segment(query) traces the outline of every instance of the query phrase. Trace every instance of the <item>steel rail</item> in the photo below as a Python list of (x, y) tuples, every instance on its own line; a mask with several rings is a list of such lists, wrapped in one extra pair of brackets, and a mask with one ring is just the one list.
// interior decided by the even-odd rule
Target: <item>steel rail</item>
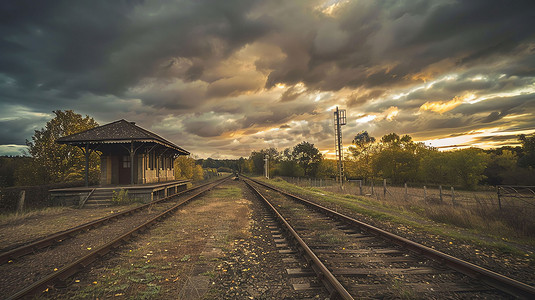
[[(171, 196), (156, 200), (146, 204), (126, 210), (126, 211), (116, 213), (112, 215), (94, 220), (62, 231), (51, 234), (44, 238), (37, 240), (0, 254), (0, 265), (9, 261), (34, 252), (39, 249), (58, 243), (71, 236), (79, 232), (102, 225), (107, 222), (127, 215), (135, 213), (156, 204), (160, 203), (189, 192), (194, 191), (213, 183), (206, 183), (180, 192)], [(229, 178), (224, 178), (219, 180), (221, 181)]]
[(305, 256), (308, 263), (317, 275), (318, 279), (322, 281), (330, 293), (331, 299), (343, 299), (345, 300), (354, 299), (349, 293), (328, 269), (314, 253), (306, 243), (286, 220), (268, 200), (254, 187), (248, 181), (244, 180), (247, 185), (270, 209), (277, 218), (286, 231), (290, 233), (292, 237), (296, 240), (297, 244), (301, 251)]
[(209, 190), (229, 179), (231, 177), (229, 176), (218, 181), (210, 183), (208, 183), (213, 185), (195, 194), (188, 197), (165, 211), (115, 239), (99, 247), (86, 255), (67, 265), (62, 267), (49, 275), (39, 280), (10, 296), (7, 300), (19, 299), (26, 296), (37, 293), (61, 283), (64, 283), (66, 279), (80, 271), (89, 265), (94, 261), (103, 256), (115, 248), (129, 240), (133, 235), (146, 229), (157, 221), (166, 217), (173, 213), (188, 202)]
[(500, 274), (436, 250), (391, 233), (345, 215), (295, 195), (289, 193), (265, 183), (251, 178), (247, 178), (252, 181), (304, 203), (320, 211), (330, 215), (343, 221), (350, 225), (356, 226), (376, 235), (386, 238), (399, 245), (416, 253), (427, 257), (468, 276), (484, 282), (493, 287), (516, 297), (527, 299), (535, 299), (535, 287), (521, 282)]

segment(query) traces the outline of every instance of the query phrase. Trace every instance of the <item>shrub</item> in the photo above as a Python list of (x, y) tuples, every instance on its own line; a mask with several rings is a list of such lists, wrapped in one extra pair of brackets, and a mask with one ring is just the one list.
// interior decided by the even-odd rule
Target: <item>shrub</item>
[(131, 199), (128, 195), (128, 191), (123, 189), (122, 188), (119, 192), (115, 191), (113, 191), (113, 195), (111, 200), (113, 205), (124, 205), (129, 204), (135, 202), (135, 199)]

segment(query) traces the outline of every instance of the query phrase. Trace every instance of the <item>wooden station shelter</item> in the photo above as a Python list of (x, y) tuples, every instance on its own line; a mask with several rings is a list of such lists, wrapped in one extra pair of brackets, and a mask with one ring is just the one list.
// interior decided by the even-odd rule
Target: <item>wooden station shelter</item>
[(85, 177), (86, 187), (88, 183), (88, 163), (89, 155), (94, 151), (101, 151), (101, 185), (120, 184), (142, 184), (174, 180), (174, 159), (180, 155), (189, 155), (189, 152), (153, 133), (123, 119), (85, 131), (57, 139), (57, 143), (77, 146), (83, 149), (86, 157), (86, 170)]
[[(60, 144), (66, 144), (79, 147), (85, 152), (85, 184), (88, 188), (88, 173), (89, 157), (91, 153), (96, 151), (100, 154), (101, 162), (100, 188), (119, 187), (125, 189), (137, 189), (150, 186), (157, 187), (167, 185), (174, 180), (174, 159), (180, 155), (189, 155), (189, 152), (154, 133), (142, 128), (131, 122), (122, 119), (114, 122), (93, 128), (82, 132), (59, 138), (55, 141)], [(59, 192), (72, 189), (52, 190), (57, 197)], [(174, 191), (179, 190), (174, 185)]]

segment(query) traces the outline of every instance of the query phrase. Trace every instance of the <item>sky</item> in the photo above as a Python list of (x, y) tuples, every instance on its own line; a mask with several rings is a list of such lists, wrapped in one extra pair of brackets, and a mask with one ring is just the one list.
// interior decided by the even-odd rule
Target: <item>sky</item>
[(535, 1), (472, 0), (468, 1), (370, 0), (347, 1), (341, 0), (284, 0), (100, 1), (0, 1), (0, 155), (18, 155), (25, 149), (25, 141), (52, 118), (54, 110), (70, 110), (93, 117), (100, 125), (124, 118), (162, 136), (199, 157), (217, 159), (247, 157), (251, 151), (273, 147), (281, 150), (307, 140), (327, 155), (334, 153), (333, 109), (337, 106), (347, 111), (347, 125), (343, 126), (343, 143), (347, 147), (358, 132), (365, 130), (376, 138), (392, 132), (411, 135), (413, 139), (441, 149), (452, 149), (472, 146), (486, 148), (515, 144), (519, 134), (535, 133)]

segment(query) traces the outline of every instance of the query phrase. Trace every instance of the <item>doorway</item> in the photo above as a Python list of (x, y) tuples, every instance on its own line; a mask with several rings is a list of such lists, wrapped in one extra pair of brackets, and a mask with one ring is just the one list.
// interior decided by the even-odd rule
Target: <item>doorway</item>
[(120, 157), (119, 166), (119, 184), (130, 184), (131, 182), (131, 158), (129, 155), (125, 155)]

